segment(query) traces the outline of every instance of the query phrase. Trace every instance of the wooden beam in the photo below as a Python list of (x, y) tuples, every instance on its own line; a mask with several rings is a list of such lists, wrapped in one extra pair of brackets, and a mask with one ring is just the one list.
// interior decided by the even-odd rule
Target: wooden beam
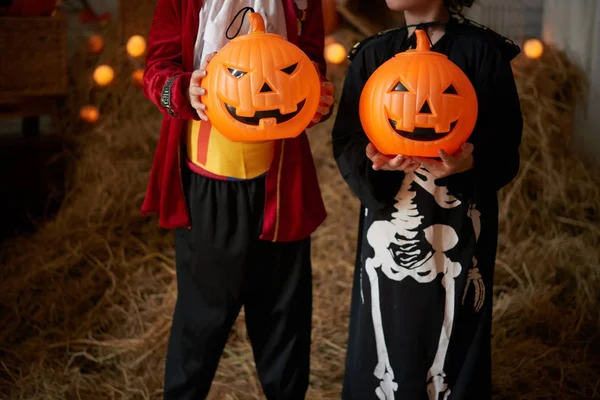
[(338, 4), (336, 7), (339, 14), (351, 25), (361, 33), (366, 36), (371, 36), (382, 30), (382, 27), (378, 25), (373, 23), (365, 18), (360, 16), (353, 12), (344, 5)]

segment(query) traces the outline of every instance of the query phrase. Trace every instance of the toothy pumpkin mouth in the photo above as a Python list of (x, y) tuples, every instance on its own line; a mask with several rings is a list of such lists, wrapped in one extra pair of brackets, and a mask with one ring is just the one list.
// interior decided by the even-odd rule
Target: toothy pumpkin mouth
[(277, 124), (283, 123), (290, 120), (296, 116), (303, 108), (305, 104), (306, 100), (304, 100), (297, 104), (297, 110), (291, 113), (286, 114), (282, 114), (278, 109), (261, 111), (256, 111), (253, 117), (247, 117), (237, 116), (237, 108), (224, 102), (225, 106), (232, 117), (238, 121), (248, 125), (252, 125), (256, 126), (260, 125), (260, 121), (266, 119), (274, 118)]
[(450, 128), (449, 132), (437, 133), (434, 128), (429, 128), (415, 127), (412, 132), (401, 130), (396, 128), (397, 122), (389, 118), (388, 120), (393, 129), (400, 135), (408, 139), (418, 141), (432, 141), (441, 139), (446, 136), (451, 132), (452, 132), (457, 124), (458, 120), (455, 121), (450, 124)]

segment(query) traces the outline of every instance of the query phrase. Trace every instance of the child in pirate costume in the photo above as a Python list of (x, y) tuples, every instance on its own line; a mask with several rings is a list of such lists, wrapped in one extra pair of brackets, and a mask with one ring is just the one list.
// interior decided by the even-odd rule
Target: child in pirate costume
[[(238, 11), (249, 6), (263, 16), (268, 32), (277, 33), (298, 46), (319, 66), (322, 83), (322, 101), (312, 123), (316, 123), (328, 117), (333, 102), (331, 86), (325, 79), (323, 18), (320, 0), (158, 0), (149, 36), (143, 92), (165, 113), (142, 213), (158, 213), (161, 227), (175, 229), (178, 294), (167, 354), (164, 398), (169, 399), (197, 399), (206, 398), (231, 327), (243, 305), (260, 381), (268, 399), (303, 399), (308, 385), (312, 298), (311, 284), (310, 235), (326, 217), (306, 133), (295, 138), (261, 143), (235, 143), (228, 140), (211, 126), (200, 97), (205, 91), (199, 87), (210, 55), (227, 44), (226, 31)], [(240, 32), (247, 33), (249, 26), (245, 18)]]
[[(350, 320), (343, 399), (364, 400), (374, 399), (435, 400), (482, 400), (491, 398), (491, 356), (492, 286), (498, 234), (498, 208), (497, 191), (509, 183), (518, 173), (522, 122), (520, 107), (510, 62), (521, 51), (513, 42), (457, 14), (463, 6), (471, 6), (472, 0), (385, 0), (391, 9), (405, 12), (406, 26), (378, 34), (355, 46), (350, 55), (352, 60), (346, 79), (332, 136), (334, 155), (342, 175), (362, 204)], [(363, 131), (359, 117), (359, 99), (366, 81), (377, 68), (396, 54), (416, 47), (416, 27), (425, 30), (432, 44), (431, 50), (445, 54), (465, 73), (474, 86), (478, 101), (478, 119), (470, 138), (456, 154), (439, 153), (440, 159), (402, 156), (389, 157), (378, 152)], [(416, 105), (418, 114), (436, 113), (428, 98)]]

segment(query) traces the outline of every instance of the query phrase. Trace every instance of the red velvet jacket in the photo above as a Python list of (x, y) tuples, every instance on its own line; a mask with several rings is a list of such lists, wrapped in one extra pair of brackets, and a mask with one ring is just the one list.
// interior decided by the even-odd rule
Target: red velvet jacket
[[(165, 228), (190, 227), (191, 223), (185, 200), (181, 176), (181, 145), (188, 119), (200, 119), (187, 100), (186, 94), (193, 68), (193, 51), (198, 29), (201, 0), (158, 0), (149, 35), (144, 84), (144, 94), (165, 113), (150, 175), (146, 196), (142, 208), (142, 214), (155, 213), (159, 215), (159, 225)], [(326, 214), (319, 187), (315, 168), (306, 132), (295, 138), (278, 141), (275, 146), (273, 161), (266, 177), (266, 194), (263, 229), (261, 239), (272, 241), (293, 241), (307, 237), (324, 221)], [(322, 74), (326, 73), (323, 55), (324, 33), (321, 0), (309, 0), (305, 20), (298, 36), (297, 17), (300, 13), (293, 0), (283, 0), (287, 25), (288, 40), (297, 45), (313, 60), (319, 64)], [(171, 117), (160, 104), (161, 93), (167, 80), (178, 74), (172, 85), (171, 107), (177, 117)]]

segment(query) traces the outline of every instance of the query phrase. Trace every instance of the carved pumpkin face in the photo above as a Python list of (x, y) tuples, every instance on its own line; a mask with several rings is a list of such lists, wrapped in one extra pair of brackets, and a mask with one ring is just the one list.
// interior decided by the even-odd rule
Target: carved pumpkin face
[(477, 98), (474, 88), (462, 70), (442, 54), (430, 51), (428, 36), (423, 30), (417, 30), (417, 49), (400, 53), (380, 66), (371, 76), (365, 85), (360, 99), (359, 110), (362, 125), (368, 137), (380, 152), (390, 155), (403, 155), (429, 157), (439, 157), (438, 151), (442, 149), (451, 154), (457, 151), (470, 135), (475, 125), (477, 117)]
[(206, 76), (201, 85), (208, 93), (200, 98), (206, 106), (209, 119), (216, 129), (232, 141), (251, 142), (290, 138), (297, 136), (309, 125), (316, 112), (320, 97), (320, 82), (316, 68), (309, 59), (299, 48), (278, 35), (265, 33), (264, 21), (259, 13), (249, 13), (251, 27), (250, 34), (235, 38), (220, 50), (209, 63)]

